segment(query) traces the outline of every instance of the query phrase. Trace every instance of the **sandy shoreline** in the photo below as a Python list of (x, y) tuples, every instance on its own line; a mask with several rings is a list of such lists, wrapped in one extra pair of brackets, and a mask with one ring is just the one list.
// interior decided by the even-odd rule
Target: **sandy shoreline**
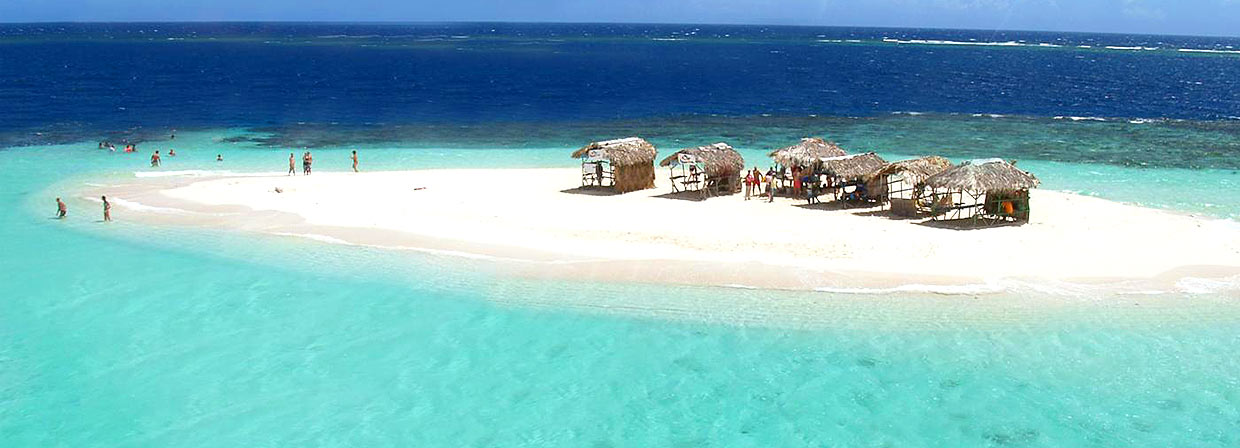
[(619, 281), (834, 291), (977, 293), (996, 292), (1013, 283), (1065, 289), (1105, 287), (1129, 293), (1183, 289), (1185, 278), (1233, 286), (1240, 277), (1240, 226), (1233, 222), (1195, 217), (1054, 191), (1034, 190), (1031, 222), (1025, 225), (972, 230), (942, 229), (913, 220), (893, 219), (878, 209), (842, 209), (831, 203), (808, 207), (801, 201), (779, 198), (772, 204), (738, 195), (698, 201), (671, 194), (666, 171), (659, 170), (655, 189), (613, 196), (578, 189), (578, 169), (562, 169), (484, 169), (315, 174), (310, 177), (256, 174), (219, 176), (202, 173), (135, 178), (118, 185), (85, 188), (85, 198), (108, 194), (127, 219), (181, 225), (218, 227), (342, 243), (409, 249), (496, 260), (503, 269), (528, 277), (578, 278)]

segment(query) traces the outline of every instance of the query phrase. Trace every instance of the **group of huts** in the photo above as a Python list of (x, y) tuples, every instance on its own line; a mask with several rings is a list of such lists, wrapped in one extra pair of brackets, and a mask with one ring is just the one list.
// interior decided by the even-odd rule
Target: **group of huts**
[[(979, 159), (953, 164), (946, 158), (935, 156), (889, 162), (873, 152), (850, 154), (837, 145), (821, 138), (805, 138), (792, 145), (772, 151), (769, 155), (775, 165), (767, 173), (754, 173), (774, 180), (762, 185), (782, 196), (793, 196), (814, 203), (821, 196), (829, 196), (845, 205), (883, 206), (899, 217), (927, 216), (939, 221), (965, 221), (974, 225), (1027, 221), (1029, 217), (1029, 190), (1040, 185), (1036, 177), (1001, 159)], [(572, 157), (581, 160), (583, 187), (607, 188), (622, 193), (654, 188), (657, 148), (639, 136), (591, 143), (572, 153)], [(673, 193), (698, 192), (703, 197), (740, 193), (747, 173), (743, 156), (726, 142), (681, 149), (662, 159), (657, 166), (669, 169)]]

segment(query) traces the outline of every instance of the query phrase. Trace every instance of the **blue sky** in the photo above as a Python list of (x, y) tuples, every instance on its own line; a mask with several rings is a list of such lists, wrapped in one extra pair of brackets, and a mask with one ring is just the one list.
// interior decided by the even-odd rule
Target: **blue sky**
[(1240, 0), (701, 0), (255, 0), (0, 0), (0, 22), (70, 21), (498, 21), (722, 23), (1047, 30), (1240, 36)]

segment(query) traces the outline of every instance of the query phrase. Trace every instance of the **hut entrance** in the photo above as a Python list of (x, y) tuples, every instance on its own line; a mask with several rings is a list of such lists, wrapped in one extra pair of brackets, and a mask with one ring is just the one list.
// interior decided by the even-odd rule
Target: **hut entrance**
[(903, 173), (895, 173), (887, 176), (885, 180), (887, 187), (887, 203), (890, 204), (890, 209), (894, 214), (902, 216), (914, 216), (917, 212), (916, 200), (919, 195), (915, 190), (916, 185)]
[(706, 177), (702, 165), (698, 163), (696, 157), (690, 154), (679, 153), (677, 159), (669, 168), (669, 178), (671, 181), (673, 192), (692, 191), (703, 190), (706, 183)]
[(582, 169), (581, 178), (581, 185), (584, 187), (594, 186), (595, 187), (614, 187), (614, 170), (610, 163), (604, 159), (587, 156), (582, 159), (581, 165)]
[(662, 160), (659, 165), (668, 167), (674, 193), (685, 191), (700, 191), (703, 198), (719, 195), (737, 193), (741, 189), (740, 174), (744, 167), (743, 157), (729, 145), (721, 142), (710, 145), (683, 149)]
[(807, 200), (811, 203), (816, 202), (816, 196), (828, 191), (834, 194), (837, 200), (842, 200), (845, 204), (866, 205), (877, 203), (885, 194), (887, 186), (885, 182), (876, 182), (876, 173), (886, 165), (886, 161), (872, 151), (868, 153), (838, 156), (818, 159), (812, 179), (818, 179), (808, 187)]
[(936, 156), (931, 156), (890, 163), (878, 172), (875, 176), (875, 180), (886, 184), (885, 201), (890, 207), (892, 213), (899, 216), (912, 217), (922, 213), (930, 213), (930, 203), (926, 200), (931, 198), (923, 183), (925, 179), (951, 167), (951, 163), (947, 159)]

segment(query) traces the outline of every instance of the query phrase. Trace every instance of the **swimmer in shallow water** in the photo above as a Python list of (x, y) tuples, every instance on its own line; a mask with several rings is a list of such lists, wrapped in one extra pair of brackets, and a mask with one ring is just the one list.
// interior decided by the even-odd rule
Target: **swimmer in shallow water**
[(111, 221), (110, 211), (111, 209), (111, 205), (106, 196), (101, 196), (103, 203), (103, 219), (106, 223)]
[(216, 160), (217, 162), (221, 162), (223, 161), (222, 154), (217, 154), (217, 158)]
[(67, 213), (67, 205), (60, 199), (62, 198), (56, 197), (57, 209), (57, 218), (62, 219), (66, 217)]

